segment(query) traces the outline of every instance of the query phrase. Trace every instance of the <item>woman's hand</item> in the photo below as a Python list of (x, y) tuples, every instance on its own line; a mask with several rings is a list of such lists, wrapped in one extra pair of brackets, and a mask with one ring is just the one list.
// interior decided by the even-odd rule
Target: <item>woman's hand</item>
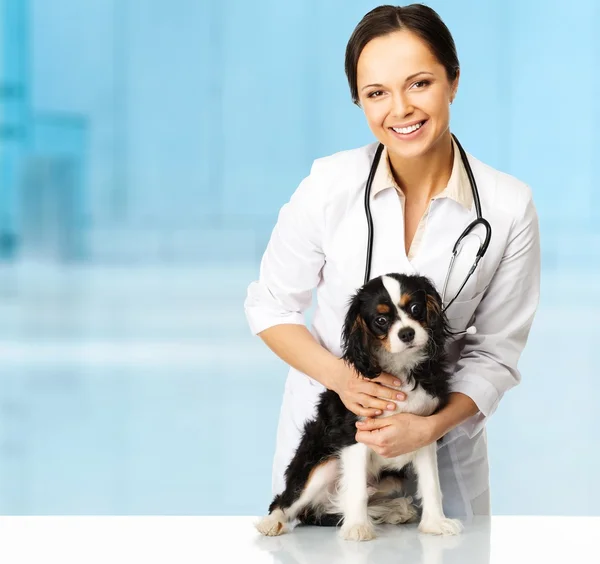
[(359, 416), (372, 417), (379, 415), (385, 410), (394, 411), (397, 405), (388, 400), (403, 401), (407, 395), (388, 386), (398, 386), (402, 383), (389, 373), (382, 372), (377, 378), (370, 380), (362, 376), (351, 366), (341, 359), (341, 369), (335, 378), (331, 389), (337, 393), (347, 409)]
[(355, 437), (357, 441), (365, 444), (384, 458), (391, 458), (414, 451), (433, 442), (435, 438), (432, 421), (429, 417), (408, 413), (399, 413), (376, 419), (368, 419), (356, 422), (357, 432)]

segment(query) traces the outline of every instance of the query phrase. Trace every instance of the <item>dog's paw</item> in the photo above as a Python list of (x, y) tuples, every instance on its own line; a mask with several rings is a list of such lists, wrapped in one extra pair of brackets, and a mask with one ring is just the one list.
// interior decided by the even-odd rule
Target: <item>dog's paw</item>
[(256, 529), (262, 534), (266, 536), (277, 536), (287, 532), (287, 528), (283, 519), (283, 513), (278, 509), (263, 518), (255, 524)]
[(423, 519), (418, 526), (418, 530), (422, 533), (441, 535), (457, 535), (464, 529), (462, 524), (458, 519), (441, 518), (437, 519), (432, 518), (428, 519)]
[(373, 525), (369, 523), (360, 523), (351, 525), (347, 524), (343, 524), (339, 534), (344, 540), (359, 541), (367, 541), (376, 538), (376, 534)]

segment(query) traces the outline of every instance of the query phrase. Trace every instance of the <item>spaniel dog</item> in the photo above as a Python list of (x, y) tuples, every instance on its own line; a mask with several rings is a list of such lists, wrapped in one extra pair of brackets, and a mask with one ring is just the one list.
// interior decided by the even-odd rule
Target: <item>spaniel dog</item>
[[(444, 517), (437, 463), (437, 446), (436, 442), (409, 453), (390, 458), (383, 457), (364, 444), (356, 441), (356, 421), (363, 419), (347, 409), (336, 392), (326, 389), (319, 397), (316, 417), (306, 422), (300, 443), (285, 473), (286, 486), (283, 492), (275, 497), (269, 507), (269, 514), (254, 525), (261, 534), (272, 536), (286, 532), (286, 524), (297, 519), (302, 524), (335, 526), (341, 523), (340, 536), (348, 540), (369, 540), (375, 538), (375, 524), (414, 522), (418, 514), (411, 497), (398, 497), (406, 471), (411, 470), (416, 475), (418, 487), (416, 494), (422, 503), (422, 513), (418, 529), (424, 533), (448, 535), (461, 533), (462, 522)], [(397, 400), (395, 412), (385, 411), (379, 418), (402, 412), (429, 416), (446, 405), (450, 395), (445, 343), (451, 334), (438, 292), (426, 277), (391, 273), (370, 280), (351, 297), (342, 332), (343, 359), (366, 379), (374, 379), (384, 371), (393, 375), (402, 383), (396, 388), (407, 395), (404, 401)]]

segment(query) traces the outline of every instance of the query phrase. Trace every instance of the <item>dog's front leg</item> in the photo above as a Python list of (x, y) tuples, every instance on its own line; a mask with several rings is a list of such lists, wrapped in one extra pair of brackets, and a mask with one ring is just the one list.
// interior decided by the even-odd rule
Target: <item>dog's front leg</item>
[(364, 443), (357, 443), (349, 447), (344, 448), (340, 454), (341, 470), (340, 476), (339, 495), (340, 509), (344, 517), (340, 533), (341, 537), (347, 540), (370, 540), (376, 537), (374, 526), (368, 515), (368, 497), (367, 484), (368, 466), (370, 459), (370, 450)]
[(458, 534), (462, 529), (462, 524), (459, 520), (446, 518), (443, 511), (442, 500), (442, 495), (439, 478), (437, 460), (437, 450), (436, 441), (416, 451), (413, 463), (418, 482), (418, 495), (422, 501), (422, 516), (418, 529), (424, 533), (450, 535)]

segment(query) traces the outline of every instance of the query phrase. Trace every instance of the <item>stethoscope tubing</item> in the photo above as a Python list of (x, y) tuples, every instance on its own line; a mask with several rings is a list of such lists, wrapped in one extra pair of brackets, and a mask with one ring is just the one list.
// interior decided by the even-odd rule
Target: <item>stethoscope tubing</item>
[[(447, 284), (456, 257), (463, 239), (478, 225), (482, 225), (486, 233), (484, 240), (480, 245), (472, 266), (465, 279), (452, 300), (443, 307), (444, 311), (455, 301), (471, 276), (487, 250), (491, 239), (492, 230), (490, 224), (482, 215), (481, 204), (477, 184), (465, 151), (455, 135), (451, 134), (459, 150), (462, 162), (468, 177), (472, 192), (477, 218), (467, 226), (454, 244), (450, 263), (442, 292), (442, 303), (444, 303)], [(370, 206), (370, 196), (372, 184), (384, 146), (380, 142), (373, 158), (366, 185), (364, 202), (368, 228), (366, 262), (365, 268), (364, 285), (369, 281), (371, 268), (373, 245), (373, 221)]]

